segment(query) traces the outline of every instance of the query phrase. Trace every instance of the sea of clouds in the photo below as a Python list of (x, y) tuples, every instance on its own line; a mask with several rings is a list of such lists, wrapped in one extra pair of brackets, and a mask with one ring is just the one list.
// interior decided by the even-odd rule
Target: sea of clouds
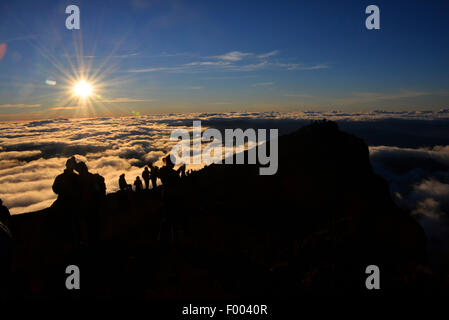
[(425, 229), (436, 250), (448, 252), (449, 246), (449, 150), (449, 109), (435, 111), (417, 111), (389, 112), (380, 110), (362, 113), (351, 113), (335, 111), (327, 112), (312, 111), (285, 113), (276, 112), (171, 114), (110, 118), (68, 119), (0, 123), (0, 197), (13, 214), (36, 211), (50, 206), (56, 197), (51, 188), (55, 177), (63, 171), (67, 158), (73, 155), (79, 160), (85, 161), (90, 171), (104, 176), (108, 193), (118, 190), (118, 176), (124, 172), (129, 184), (141, 173), (144, 166), (151, 162), (161, 165), (161, 158), (168, 153), (175, 142), (170, 141), (170, 133), (177, 128), (192, 129), (193, 120), (202, 120), (203, 129), (213, 127), (221, 130), (225, 128), (278, 128), (281, 134), (288, 133), (313, 120), (326, 118), (337, 121), (341, 129), (362, 137), (370, 147), (370, 157), (374, 170), (389, 181), (392, 194), (398, 204), (412, 213)]
[[(160, 116), (157, 121), (146, 117), (112, 118), (80, 119), (74, 120), (62, 119), (0, 124), (1, 135), (0, 140), (0, 197), (13, 214), (38, 210), (48, 207), (57, 198), (51, 188), (55, 177), (63, 171), (67, 158), (73, 155), (79, 160), (85, 161), (90, 171), (104, 176), (108, 192), (115, 192), (118, 188), (118, 176), (124, 172), (129, 180), (141, 174), (141, 167), (150, 162), (157, 162), (169, 150), (172, 143), (169, 139), (171, 131), (176, 124), (176, 120)], [(168, 126), (166, 121), (172, 122)]]

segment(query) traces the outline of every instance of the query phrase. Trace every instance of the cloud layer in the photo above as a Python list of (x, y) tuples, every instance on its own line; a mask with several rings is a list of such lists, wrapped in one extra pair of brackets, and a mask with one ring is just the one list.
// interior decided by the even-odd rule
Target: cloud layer
[(429, 240), (430, 257), (437, 263), (441, 262), (443, 257), (447, 257), (449, 253), (449, 146), (437, 146), (430, 148), (403, 148), (387, 146), (370, 147), (371, 161), (376, 172), (381, 175), (389, 181), (391, 190), (397, 203), (411, 212), (424, 228)]
[(47, 207), (55, 200), (56, 196), (51, 189), (54, 178), (64, 170), (66, 159), (72, 155), (86, 162), (91, 172), (97, 172), (105, 177), (108, 192), (112, 192), (118, 189), (117, 179), (120, 174), (124, 172), (129, 180), (133, 180), (136, 176), (141, 174), (141, 167), (149, 161), (158, 161), (169, 150), (172, 143), (169, 138), (172, 127), (166, 124), (170, 121), (177, 125), (175, 117), (170, 118), (158, 117), (157, 121), (150, 118), (140, 117), (130, 117), (128, 118), (110, 118), (75, 120), (64, 119), (0, 124), (2, 135), (0, 139), (0, 197), (9, 208), (13, 214), (37, 210)]
[[(441, 219), (448, 209), (447, 196), (448, 187), (447, 168), (449, 161), (449, 139), (441, 130), (435, 131), (437, 127), (446, 128), (449, 123), (449, 110), (392, 112), (378, 110), (364, 113), (345, 113), (337, 111), (322, 112), (312, 111), (284, 113), (274, 112), (245, 112), (174, 114), (112, 118), (79, 119), (75, 120), (61, 119), (8, 123), (0, 123), (0, 197), (14, 214), (38, 210), (47, 207), (57, 198), (51, 189), (54, 178), (62, 172), (67, 158), (73, 155), (86, 162), (91, 172), (98, 172), (106, 178), (107, 193), (118, 190), (118, 176), (124, 172), (129, 184), (142, 172), (142, 167), (150, 161), (159, 161), (170, 149), (173, 144), (169, 139), (171, 131), (176, 128), (191, 128), (193, 120), (202, 120), (203, 127), (228, 128), (278, 128), (281, 134), (290, 132), (314, 119), (326, 118), (337, 121), (344, 130), (354, 133), (369, 141), (373, 137), (384, 136), (383, 141), (372, 142), (371, 155), (375, 170), (390, 181), (393, 193), (397, 193), (397, 200), (417, 215)], [(428, 140), (440, 142), (439, 148), (433, 143), (426, 147), (412, 148), (406, 142), (412, 132), (421, 132), (417, 127), (417, 123), (434, 129), (433, 135), (427, 130)], [(395, 140), (397, 146), (383, 146), (394, 140), (390, 130), (380, 135), (382, 128), (393, 128), (398, 132), (402, 125), (404, 134)], [(395, 121), (401, 121), (399, 126)]]

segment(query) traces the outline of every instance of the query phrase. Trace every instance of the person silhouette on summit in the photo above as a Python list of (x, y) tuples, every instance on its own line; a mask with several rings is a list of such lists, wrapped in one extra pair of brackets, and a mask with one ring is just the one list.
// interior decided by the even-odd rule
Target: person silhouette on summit
[(139, 179), (141, 178), (137, 176), (134, 182), (135, 190), (137, 192), (139, 192), (143, 190), (143, 185), (141, 180)]
[(76, 160), (73, 156), (66, 161), (66, 167), (63, 173), (56, 177), (52, 186), (53, 192), (58, 195), (56, 201), (51, 205), (52, 211), (50, 222), (51, 227), (53, 231), (52, 233), (58, 240), (62, 244), (68, 242), (79, 243), (79, 213), (77, 209), (79, 205), (78, 202), (80, 194), (80, 180), (78, 174), (74, 172), (76, 164)]
[(74, 171), (76, 165), (77, 165), (75, 157), (72, 157), (66, 161), (66, 168), (63, 173), (56, 177), (52, 186), (53, 191), (58, 195), (57, 201), (57, 205), (61, 205), (65, 207), (70, 206), (77, 200), (79, 188), (79, 176)]
[(149, 188), (150, 176), (150, 172), (148, 168), (149, 167), (145, 167), (143, 172), (142, 173), (142, 177), (145, 183), (145, 189), (148, 190)]
[(157, 179), (159, 176), (159, 167), (157, 166), (153, 166), (150, 162), (149, 166), (151, 170), (150, 174), (150, 178), (152, 183), (152, 187), (154, 190), (157, 186)]
[(131, 189), (131, 185), (128, 184), (125, 177), (125, 175), (124, 173), (120, 175), (119, 180), (119, 187), (121, 191), (127, 191)]
[(158, 241), (162, 238), (163, 234), (168, 234), (171, 241), (175, 248), (176, 248), (178, 240), (177, 233), (177, 229), (179, 229), (179, 218), (180, 213), (178, 201), (180, 191), (178, 187), (178, 183), (180, 180), (180, 174), (185, 171), (185, 163), (175, 171), (174, 166), (169, 155), (163, 159), (164, 165), (159, 171), (159, 177), (162, 183), (162, 199), (164, 204), (163, 207), (163, 216), (160, 225), (160, 229), (158, 237)]
[(76, 164), (75, 170), (78, 172), (82, 188), (84, 195), (90, 198), (94, 198), (99, 199), (106, 195), (106, 188), (105, 184), (104, 179), (101, 175), (97, 174), (93, 174), (88, 171), (86, 164), (82, 160)]
[(176, 184), (177, 181), (180, 176), (180, 173), (185, 172), (185, 164), (184, 164), (176, 170), (174, 169), (174, 165), (169, 155), (163, 159), (164, 164), (165, 164), (159, 171), (159, 176), (163, 185), (168, 186), (166, 185), (171, 185)]
[(104, 179), (101, 175), (90, 173), (85, 163), (81, 161), (76, 164), (75, 170), (79, 173), (81, 192), (80, 198), (81, 214), (81, 224), (83, 241), (86, 241), (91, 244), (95, 244), (99, 238), (99, 209), (106, 193), (106, 188)]

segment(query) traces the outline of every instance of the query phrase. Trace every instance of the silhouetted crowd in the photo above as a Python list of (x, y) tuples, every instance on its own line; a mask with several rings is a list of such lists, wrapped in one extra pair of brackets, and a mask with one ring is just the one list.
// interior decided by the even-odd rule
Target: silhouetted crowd
[[(163, 159), (164, 166), (160, 168), (150, 163), (149, 165), (145, 167), (142, 173), (142, 180), (138, 175), (135, 179), (134, 184), (134, 190), (137, 192), (150, 189), (150, 181), (153, 189), (157, 188), (157, 180), (159, 179), (164, 187), (165, 191), (180, 178), (188, 176), (193, 171), (186, 172), (186, 168), (185, 164), (181, 166), (176, 170), (174, 169), (174, 165), (169, 155)], [(121, 174), (119, 178), (119, 187), (121, 191), (132, 191), (132, 185), (128, 184), (125, 177), (125, 174)], [(145, 185), (144, 187), (143, 182)]]
[[(84, 162), (76, 160), (74, 156), (67, 160), (64, 172), (56, 177), (52, 189), (59, 196), (52, 206), (54, 215), (52, 220), (54, 225), (54, 234), (60, 239), (66, 239), (82, 245), (96, 245), (100, 238), (100, 222), (99, 211), (106, 194), (106, 188), (104, 178), (98, 174), (91, 173)], [(188, 176), (192, 171), (186, 172), (186, 166), (182, 165), (176, 171), (169, 155), (163, 159), (164, 165), (160, 168), (151, 163), (143, 169), (141, 177), (136, 176), (133, 185), (127, 183), (124, 173), (120, 175), (119, 182), (120, 193), (124, 196), (129, 193), (139, 194), (146, 190), (155, 190), (159, 190), (161, 199), (164, 205), (163, 210), (164, 215), (161, 224), (161, 228), (168, 226), (172, 233), (173, 223), (176, 209), (173, 203), (176, 199), (178, 181), (183, 177)], [(158, 179), (162, 185), (158, 187)]]
[[(106, 196), (106, 187), (104, 178), (99, 174), (89, 172), (87, 165), (82, 161), (77, 161), (75, 157), (67, 159), (64, 171), (55, 178), (52, 189), (58, 196), (48, 211), (51, 233), (55, 238), (55, 242), (60, 244), (64, 248), (68, 246), (96, 246), (100, 240), (100, 211)], [(179, 211), (177, 202), (178, 184), (181, 178), (192, 174), (191, 170), (186, 173), (186, 168), (185, 164), (176, 169), (169, 155), (163, 159), (164, 165), (160, 168), (151, 163), (145, 167), (140, 177), (136, 177), (133, 186), (126, 181), (125, 174), (121, 174), (118, 181), (120, 190), (118, 194), (127, 199), (131, 194), (142, 195), (144, 190), (153, 190), (163, 202), (162, 217), (158, 239), (159, 241), (162, 234), (169, 235), (168, 241), (174, 242), (177, 225), (176, 211)], [(0, 260), (6, 263), (0, 263), (0, 274), (7, 274), (9, 268), (12, 255), (12, 236), (9, 225), (10, 213), (0, 198)], [(161, 183), (158, 187), (158, 179)], [(0, 289), (0, 299), (2, 294)]]
[[(186, 168), (185, 164), (181, 165), (178, 169), (174, 169), (175, 165), (171, 160), (170, 156), (163, 157), (163, 166), (160, 168), (151, 163), (145, 167), (141, 175), (142, 179), (137, 175), (133, 184), (135, 193), (140, 194), (144, 190), (149, 190), (151, 185), (151, 190), (159, 191), (158, 194), (163, 204), (162, 209), (162, 218), (160, 222), (157, 240), (160, 241), (164, 237), (165, 243), (170, 242), (173, 248), (176, 248), (178, 240), (177, 235), (180, 231), (183, 219), (180, 215), (180, 210), (179, 206), (180, 198), (180, 180), (193, 174), (192, 169), (186, 172)], [(124, 194), (133, 192), (132, 185), (128, 184), (125, 177), (125, 174), (121, 174), (119, 178), (119, 184), (120, 192)], [(159, 180), (161, 185), (156, 184)]]

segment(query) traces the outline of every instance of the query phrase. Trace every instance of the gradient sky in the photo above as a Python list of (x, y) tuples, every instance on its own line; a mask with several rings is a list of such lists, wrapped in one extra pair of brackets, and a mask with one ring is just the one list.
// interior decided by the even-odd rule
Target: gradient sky
[[(143, 114), (174, 112), (343, 110), (347, 111), (439, 109), (449, 106), (449, 2), (413, 0), (337, 1), (158, 1), (140, 0), (118, 1), (24, 1), (0, 1), (0, 120), (34, 119), (81, 116)], [(95, 96), (86, 107), (70, 97), (70, 79), (79, 77), (81, 68), (96, 83)], [(372, 3), (378, 5), (381, 12), (381, 30), (368, 31), (365, 27), (365, 8)], [(70, 4), (78, 5), (81, 12), (81, 30), (67, 30), (65, 26), (65, 7)], [(45, 84), (45, 80), (56, 81), (56, 85)]]

